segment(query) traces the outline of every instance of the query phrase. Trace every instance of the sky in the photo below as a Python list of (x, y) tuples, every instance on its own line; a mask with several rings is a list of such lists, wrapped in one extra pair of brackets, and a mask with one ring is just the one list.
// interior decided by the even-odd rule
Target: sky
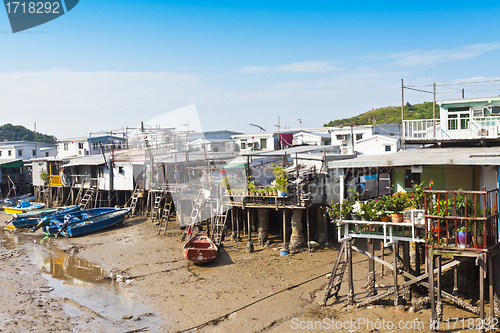
[[(320, 127), (332, 120), (354, 116), (374, 108), (401, 105), (401, 78), (407, 86), (438, 84), (436, 100), (459, 98), (464, 87), (466, 97), (500, 95), (500, 83), (443, 86), (439, 84), (500, 79), (500, 19), (500, 1), (421, 1), (415, 2), (377, 1), (243, 1), (177, 1), (81, 0), (73, 10), (50, 22), (22, 32), (12, 33), (6, 10), (0, 10), (0, 124), (9, 123), (33, 129), (36, 121), (37, 131), (54, 135), (60, 139), (84, 136), (95, 132), (137, 127), (153, 119), (163, 119), (162, 127), (176, 127), (185, 131), (190, 113), (171, 122), (160, 116), (170, 111), (194, 105), (203, 130), (230, 130), (242, 132), (258, 132), (255, 123), (269, 131), (281, 128), (305, 128)], [(413, 104), (432, 100), (432, 94), (405, 90), (405, 101)], [(420, 87), (422, 91), (433, 87)]]

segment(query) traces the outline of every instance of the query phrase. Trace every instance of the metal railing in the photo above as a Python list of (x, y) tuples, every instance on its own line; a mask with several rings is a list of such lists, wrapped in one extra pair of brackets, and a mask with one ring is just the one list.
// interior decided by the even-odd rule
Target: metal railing
[(442, 122), (438, 119), (404, 120), (403, 135), (404, 140), (411, 141), (448, 140), (467, 139), (498, 138), (498, 130), (500, 127), (500, 117), (473, 117), (475, 118), (450, 119), (446, 122)]

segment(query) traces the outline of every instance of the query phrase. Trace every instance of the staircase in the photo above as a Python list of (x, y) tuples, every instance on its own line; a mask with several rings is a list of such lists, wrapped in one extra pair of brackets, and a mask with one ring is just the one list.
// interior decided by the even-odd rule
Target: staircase
[[(172, 209), (172, 200), (169, 200), (166, 196), (164, 206), (162, 212), (159, 222), (159, 227), (158, 234), (159, 236), (163, 230), (163, 235), (165, 235), (167, 230), (169, 219), (170, 214)], [(164, 227), (163, 225), (164, 222)]]
[(346, 249), (348, 241), (343, 241), (337, 257), (328, 283), (325, 289), (323, 303), (325, 306), (329, 298), (333, 297), (338, 298), (338, 293), (340, 289), (342, 283), (343, 277), (346, 267), (348, 258), (347, 257), (347, 253)]
[(92, 185), (86, 191), (84, 195), (79, 204), (81, 207), (81, 209), (86, 209), (91, 207), (87, 207), (94, 197), (96, 187)]

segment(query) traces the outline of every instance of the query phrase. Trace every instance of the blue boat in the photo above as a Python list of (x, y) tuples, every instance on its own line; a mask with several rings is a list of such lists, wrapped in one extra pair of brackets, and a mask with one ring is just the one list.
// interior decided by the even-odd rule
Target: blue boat
[(62, 235), (66, 237), (76, 237), (99, 231), (117, 224), (123, 222), (123, 221), (132, 208), (97, 208), (91, 209), (83, 210), (59, 216), (48, 218), (49, 224), (42, 227), (43, 232), (50, 236), (55, 236)]
[(33, 210), (42, 208), (46, 205), (44, 203), (32, 202), (25, 200), (27, 201), (22, 201), (18, 202), (18, 204), (14, 206), (8, 206), (4, 207), (4, 209), (5, 213), (10, 214), (17, 214), (22, 213)]
[(30, 211), (24, 213), (16, 214), (12, 214), (13, 218), (6, 223), (12, 222), (13, 225), (17, 228), (28, 228), (33, 227), (39, 224), (41, 218), (46, 217), (55, 216), (72, 212), (79, 210), (80, 206), (76, 205), (63, 207), (52, 208)]
[(18, 202), (23, 201), (31, 201), (35, 199), (35, 196), (27, 195), (22, 195), (24, 196), (20, 196), (9, 198), (7, 198), (0, 200), (0, 209), (2, 209), (6, 206), (14, 206), (18, 204)]

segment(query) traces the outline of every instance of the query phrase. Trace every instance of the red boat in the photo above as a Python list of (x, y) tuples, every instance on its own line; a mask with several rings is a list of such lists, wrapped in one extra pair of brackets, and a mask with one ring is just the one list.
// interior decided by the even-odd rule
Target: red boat
[(197, 233), (186, 242), (183, 249), (184, 257), (188, 260), (196, 264), (201, 264), (208, 263), (212, 261), (217, 257), (218, 253), (218, 247), (212, 241), (209, 237), (202, 233)]

